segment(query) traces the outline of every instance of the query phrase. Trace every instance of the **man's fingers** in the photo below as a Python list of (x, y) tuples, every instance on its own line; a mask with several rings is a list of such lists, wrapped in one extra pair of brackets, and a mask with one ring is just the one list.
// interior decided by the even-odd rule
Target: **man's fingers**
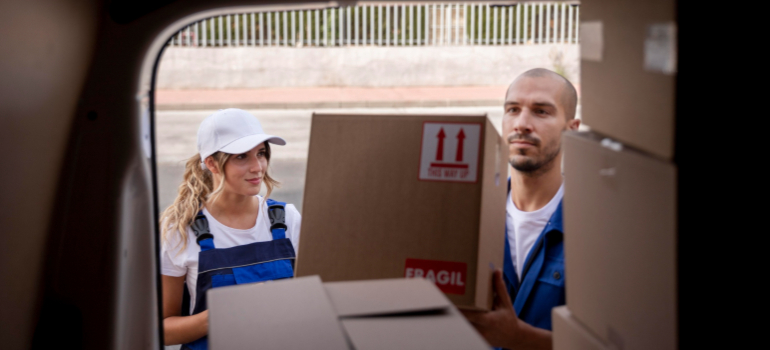
[(508, 309), (513, 309), (513, 305), (504, 282), (503, 278), (503, 274), (502, 270), (498, 269), (494, 271), (493, 281), (495, 290), (497, 294), (497, 298), (501, 308)]
[(477, 324), (483, 316), (485, 313), (483, 312), (467, 310), (460, 310), (463, 315), (467, 320), (473, 324)]

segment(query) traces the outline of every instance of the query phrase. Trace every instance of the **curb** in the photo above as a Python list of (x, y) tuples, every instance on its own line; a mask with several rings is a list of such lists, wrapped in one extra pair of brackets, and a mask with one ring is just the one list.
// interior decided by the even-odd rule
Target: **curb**
[(418, 107), (458, 107), (481, 106), (502, 106), (504, 102), (503, 99), (492, 99), (490, 100), (436, 100), (414, 101), (356, 101), (316, 102), (274, 102), (252, 103), (248, 102), (228, 103), (189, 103), (167, 104), (156, 104), (156, 110), (162, 111), (179, 110), (214, 110), (228, 108), (255, 109), (314, 109), (361, 108), (395, 108)]

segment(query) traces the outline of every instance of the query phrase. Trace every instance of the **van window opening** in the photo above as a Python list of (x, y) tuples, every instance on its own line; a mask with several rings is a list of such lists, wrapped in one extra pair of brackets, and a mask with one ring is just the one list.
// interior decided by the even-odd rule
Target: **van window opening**
[[(185, 160), (196, 153), (196, 131), (203, 119), (220, 109), (240, 108), (256, 116), (267, 133), (284, 137), (288, 145), (271, 147), (270, 175), (282, 183), (269, 197), (293, 204), (301, 214), (308, 155), (311, 116), (314, 112), (366, 114), (486, 114), (498, 131), (502, 131), (503, 102), (508, 85), (514, 77), (531, 68), (546, 68), (565, 76), (580, 90), (579, 61), (579, 2), (516, 3), (506, 2), (459, 4), (455, 3), (405, 4), (362, 3), (352, 6), (284, 10), (277, 6), (236, 13), (220, 13), (185, 25), (168, 39), (156, 65), (154, 110), (158, 209), (160, 213), (173, 203), (181, 183)], [(267, 194), (263, 185), (260, 195)]]

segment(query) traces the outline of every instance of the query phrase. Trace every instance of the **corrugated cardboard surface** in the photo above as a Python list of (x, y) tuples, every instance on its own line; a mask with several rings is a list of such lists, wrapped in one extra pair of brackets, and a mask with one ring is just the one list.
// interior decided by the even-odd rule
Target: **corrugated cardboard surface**
[(211, 350), (266, 349), (349, 349), (348, 344), (335, 313), (318, 276), (312, 276), (258, 284), (250, 284), (210, 289), (207, 296), (209, 308), (209, 346)]
[(260, 284), (251, 284), (211, 289), (208, 294), (210, 308), (209, 343), (211, 350), (236, 349), (351, 349), (361, 350), (384, 349), (489, 349), (488, 345), (436, 286), (424, 279), (400, 279), (323, 283), (317, 275)]
[(601, 146), (598, 140), (585, 134), (564, 133), (565, 161), (565, 189), (564, 204), (565, 226), (566, 289), (568, 306), (574, 317), (578, 319), (607, 344), (615, 344), (625, 349), (675, 349), (676, 343), (676, 170), (673, 165), (632, 150), (614, 151)]
[(573, 318), (567, 306), (562, 306), (552, 309), (553, 350), (605, 350), (607, 349), (603, 343), (577, 320)]
[(490, 349), (487, 344), (442, 293), (429, 281), (422, 279), (388, 279), (382, 280), (324, 283), (324, 287), (338, 314), (341, 318), (341, 322), (351, 343), (356, 350), (393, 349)]
[(593, 130), (665, 159), (672, 159), (674, 139), (674, 106), (675, 76), (644, 70), (645, 41), (648, 25), (675, 21), (675, 0), (625, 1), (601, 0), (586, 0), (581, 2), (580, 13), (581, 22), (601, 21), (603, 29), (603, 53), (601, 62), (586, 60), (581, 61), (581, 89), (582, 119)]
[(351, 342), (356, 350), (428, 349), (487, 350), (491, 348), (472, 327), (455, 307), (450, 307), (442, 312), (407, 315), (396, 315), (388, 317), (373, 317), (345, 318), (341, 321)]
[(390, 279), (363, 281), (339, 282), (328, 282), (324, 284), (325, 289), (338, 316), (343, 317), (349, 317), (367, 315), (387, 315), (401, 313), (420, 312), (436, 310), (443, 310), (449, 307), (450, 303), (432, 283), (423, 279), (405, 279)]
[[(478, 256), (479, 263), (476, 268), (477, 284), (476, 283), (475, 304), (480, 309), (491, 309), (493, 300), (492, 275), (494, 270), (490, 267), (501, 268), (504, 257), (505, 224), (506, 208), (505, 204), (507, 193), (508, 147), (501, 137), (487, 137), (484, 142), (487, 151), (484, 155), (484, 169), (483, 173), (488, 175), (481, 178), (482, 184), (482, 198), (480, 212)], [(485, 133), (497, 135), (497, 129), (487, 120)], [(503, 234), (499, 233), (502, 228)]]
[[(496, 163), (482, 146), (479, 162), (479, 180), (475, 183), (420, 181), (418, 177), (423, 123), (427, 121), (469, 122), (482, 124), (482, 144), (491, 145), (489, 138), (499, 139), (499, 135), (484, 116), (383, 115), (379, 116), (345, 115), (315, 115), (312, 122), (303, 211), (302, 243), (298, 249), (297, 276), (320, 275), (326, 282), (337, 281), (403, 277), (406, 258), (462, 262), (468, 263), (465, 295), (446, 295), (454, 304), (487, 308), (491, 300), (476, 297), (477, 290), (489, 296), (488, 287), (477, 287), (476, 275), (491, 263), (501, 267), (504, 241), (505, 180), (487, 189), (496, 176), (488, 171), (498, 164), (498, 173), (506, 174), (505, 154)], [(480, 242), (491, 247), (479, 249), (479, 227), (483, 229)], [(485, 284), (489, 283), (488, 271), (481, 277)], [(493, 204), (482, 206), (482, 200)]]

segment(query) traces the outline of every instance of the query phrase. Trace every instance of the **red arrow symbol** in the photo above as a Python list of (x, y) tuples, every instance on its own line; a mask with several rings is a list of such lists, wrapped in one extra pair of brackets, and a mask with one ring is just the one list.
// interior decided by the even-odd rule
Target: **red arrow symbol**
[(463, 141), (464, 143), (465, 135), (463, 130), (461, 127), (460, 131), (457, 136), (458, 142), (458, 146), (456, 156), (456, 161), (458, 162), (462, 162), (463, 160)]
[(443, 128), (441, 128), (437, 136), (438, 140), (438, 145), (436, 157), (436, 161), (442, 161), (443, 159), (443, 147), (445, 135)]

